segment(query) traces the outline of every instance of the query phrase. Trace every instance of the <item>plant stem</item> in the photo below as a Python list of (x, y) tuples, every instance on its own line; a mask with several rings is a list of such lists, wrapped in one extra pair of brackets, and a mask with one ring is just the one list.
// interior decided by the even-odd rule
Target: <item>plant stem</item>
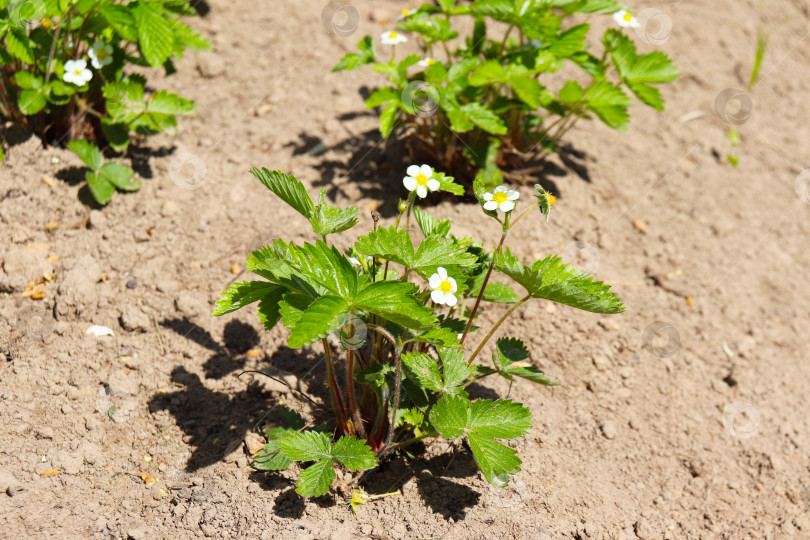
[(540, 204), (538, 203), (533, 205), (528, 208), (518, 216), (515, 220), (511, 222), (510, 229), (525, 215), (532, 210), (540, 206)]
[(46, 71), (44, 79), (44, 85), (48, 84), (50, 76), (52, 72), (52, 65), (53, 57), (55, 53), (55, 49), (60, 36), (62, 26), (60, 19), (60, 23), (56, 30), (51, 46), (49, 54), (48, 61), (46, 65)]
[(332, 405), (336, 415), (338, 423), (344, 433), (348, 434), (348, 426), (345, 419), (344, 411), (345, 411), (335, 376), (332, 360), (331, 348), (324, 337), (322, 342), (327, 360), (327, 367), (331, 400), (332, 400)]
[[(506, 229), (502, 234), (500, 241), (493, 253), (493, 260), (492, 260), (480, 290), (461, 339), (459, 343), (463, 346), (467, 335), (471, 327), (479, 306), (494, 266), (495, 254), (501, 250), (507, 235), (509, 229)], [(468, 364), (471, 362), (471, 359)]]
[(500, 56), (502, 55), (509, 36), (511, 32), (515, 25), (512, 23), (507, 30), (505, 35), (501, 43), (498, 55)]
[(427, 438), (433, 437), (437, 437), (439, 435), (438, 432), (432, 431), (434, 432), (425, 433), (417, 437), (408, 440), (393, 444), (391, 447), (391, 451), (401, 448), (421, 441)]
[(518, 307), (531, 298), (531, 295), (527, 295), (515, 304), (499, 319), (476, 349), (470, 358), (468, 364), (472, 362), (495, 332), (499, 327)]
[(354, 352), (353, 345), (354, 347), (355, 327), (353, 319), (349, 326), (350, 337), (349, 335), (350, 343), (348, 353), (348, 358), (346, 368), (346, 383), (349, 405), (355, 424), (356, 429), (363, 439), (367, 439), (366, 433), (360, 414), (359, 408), (357, 403), (354, 385)]
[(395, 351), (396, 371), (396, 377), (395, 390), (393, 400), (393, 409), (390, 422), (388, 428), (388, 434), (385, 443), (382, 448), (381, 453), (385, 453), (393, 438), (401, 391), (401, 382), (402, 372), (401, 355), (402, 349), (398, 347)]

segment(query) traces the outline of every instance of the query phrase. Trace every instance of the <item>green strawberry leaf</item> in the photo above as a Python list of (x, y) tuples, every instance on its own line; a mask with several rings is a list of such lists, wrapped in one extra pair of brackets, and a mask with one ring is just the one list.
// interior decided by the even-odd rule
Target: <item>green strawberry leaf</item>
[(100, 150), (93, 144), (86, 140), (75, 140), (67, 143), (68, 148), (78, 155), (78, 156), (93, 172), (97, 171), (101, 168), (103, 161), (103, 156)]
[(332, 445), (331, 457), (353, 471), (360, 471), (372, 468), (377, 465), (377, 459), (369, 446), (366, 445), (366, 441), (362, 439), (357, 439), (351, 436), (344, 436)]
[(104, 179), (121, 191), (138, 191), (141, 187), (141, 182), (136, 178), (133, 169), (119, 163), (109, 162), (102, 165), (98, 172), (99, 177)]
[(264, 185), (290, 206), (309, 220), (315, 211), (315, 206), (305, 189), (302, 183), (293, 176), (284, 173), (280, 171), (271, 171), (265, 168), (260, 169), (254, 168), (250, 172)]
[(245, 281), (235, 283), (228, 287), (222, 294), (222, 298), (218, 300), (212, 315), (219, 316), (232, 312), (252, 303), (260, 300), (268, 295), (275, 295), (280, 291), (287, 291), (284, 287), (276, 284), (260, 281)]
[(327, 493), (332, 483), (336, 479), (336, 474), (332, 467), (332, 459), (322, 459), (302, 471), (299, 476), (299, 479), (296, 485), (296, 492), (305, 497), (313, 497), (323, 495)]
[(552, 256), (536, 261), (530, 268), (524, 265), (506, 249), (495, 254), (495, 269), (508, 276), (521, 285), (535, 298), (543, 298), (587, 311), (609, 314), (622, 312), (624, 309), (620, 299), (602, 282), (593, 280), (580, 271), (562, 262), (559, 257)]

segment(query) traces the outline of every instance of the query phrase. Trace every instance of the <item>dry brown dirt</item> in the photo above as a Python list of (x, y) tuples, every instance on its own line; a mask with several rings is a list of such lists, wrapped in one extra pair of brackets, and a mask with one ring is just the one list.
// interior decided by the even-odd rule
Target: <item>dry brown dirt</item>
[[(663, 45), (684, 74), (665, 89), (667, 109), (662, 115), (635, 105), (629, 132), (619, 135), (596, 123), (581, 123), (567, 136), (575, 152), (556, 158), (548, 176), (560, 195), (550, 226), (528, 221), (509, 242), (524, 261), (567, 249), (614, 287), (629, 308), (623, 315), (599, 316), (539, 303), (531, 304), (500, 331), (529, 341), (533, 362), (563, 383), (554, 389), (517, 384), (510, 395), (531, 407), (535, 428), (516, 444), (525, 467), (502, 492), (488, 487), (464, 448), (434, 445), (422, 461), (394, 460), (367, 478), (371, 493), (402, 489), (404, 494), (367, 505), (355, 516), (337, 495), (305, 501), (293, 492), (292, 474), (258, 475), (248, 465), (241, 441), (280, 403), (308, 412), (308, 405), (284, 388), (238, 373), (270, 366), (298, 377), (302, 390), (323, 397), (321, 351), (294, 352), (285, 347), (286, 330), (262, 331), (252, 311), (216, 319), (208, 315), (220, 292), (236, 277), (230, 269), (266, 239), (309, 240), (304, 222), (247, 174), (253, 165), (293, 172), (314, 191), (324, 185), (334, 201), (364, 209), (357, 230), (370, 229), (369, 211), (379, 201), (384, 218), (391, 221), (406, 159), (378, 142), (375, 115), (363, 110), (361, 93), (382, 80), (374, 72), (330, 73), (330, 67), (366, 33), (379, 36), (403, 2), (354, 3), (361, 19), (356, 33), (338, 39), (325, 31), (320, 16), (326, 2), (213, 0), (207, 17), (189, 21), (215, 46), (212, 52), (190, 52), (178, 65), (178, 75), (154, 82), (197, 100), (199, 113), (181, 121), (178, 135), (151, 139), (133, 159), (145, 182), (139, 194), (118, 195), (103, 210), (89, 205), (76, 156), (6, 129), (3, 135), (13, 143), (0, 167), (0, 429), (0, 538), (124, 538), (559, 538), (810, 538), (810, 452), (808, 383), (810, 193), (807, 189), (810, 94), (810, 18), (806, 1), (770, 1), (763, 20), (772, 33), (759, 83), (749, 95), (754, 111), (740, 125), (741, 147), (732, 149), (714, 101), (726, 88), (744, 88), (753, 57), (759, 6), (756, 0), (681, 1), (637, 4), (662, 10), (672, 23), (672, 35)], [(473, 205), (445, 201), (432, 211), (454, 219), (456, 232), (493, 242), (497, 237)], [(41, 301), (21, 297), (22, 289), (49, 271), (54, 277)], [(89, 337), (82, 332), (92, 324), (109, 326), (116, 337)], [(507, 383), (492, 380), (479, 393), (507, 395)], [(732, 150), (741, 159), (737, 170), (724, 160)], [(593, 21), (600, 29), (611, 22), (607, 16)]]

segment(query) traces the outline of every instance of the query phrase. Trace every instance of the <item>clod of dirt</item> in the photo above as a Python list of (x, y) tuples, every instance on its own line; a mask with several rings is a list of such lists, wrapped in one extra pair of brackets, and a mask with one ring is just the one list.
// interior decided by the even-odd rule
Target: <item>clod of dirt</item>
[(11, 497), (23, 491), (24, 488), (11, 471), (0, 471), (0, 493), (5, 493)]
[(65, 450), (58, 453), (55, 458), (55, 462), (59, 465), (59, 470), (70, 475), (79, 475), (83, 461), (83, 457), (79, 454), (75, 452)]
[(103, 212), (99, 210), (91, 210), (88, 222), (89, 226), (93, 229), (100, 230), (106, 230), (108, 224), (107, 219)]
[(60, 319), (82, 313), (86, 310), (91, 310), (98, 304), (99, 294), (96, 285), (101, 279), (102, 273), (101, 268), (91, 255), (87, 254), (79, 259), (67, 273), (58, 290), (60, 297), (57, 302), (57, 314)]
[(43, 426), (37, 430), (36, 435), (38, 439), (45, 439), (50, 440), (54, 439), (55, 435), (53, 428), (47, 426)]
[(121, 311), (120, 316), (120, 323), (125, 330), (133, 332), (146, 332), (150, 329), (151, 325), (149, 317), (138, 307), (131, 305), (125, 305)]
[(39, 280), (47, 273), (53, 273), (53, 266), (47, 260), (44, 254), (36, 250), (24, 248), (13, 248), (6, 253), (3, 262), (3, 266), (6, 276), (0, 284), (0, 288), (17, 292), (24, 290), (27, 283)]

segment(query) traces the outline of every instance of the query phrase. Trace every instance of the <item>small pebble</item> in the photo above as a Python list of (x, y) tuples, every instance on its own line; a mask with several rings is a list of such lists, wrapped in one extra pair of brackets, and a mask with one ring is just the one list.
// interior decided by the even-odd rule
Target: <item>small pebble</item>
[(2, 399), (8, 399), (10, 396), (9, 392), (4, 392), (2, 395)]
[(617, 433), (617, 428), (615, 423), (611, 421), (607, 421), (602, 424), (601, 429), (603, 434), (607, 439), (612, 440), (616, 437)]
[(137, 282), (135, 279), (131, 279), (127, 281), (126, 286), (129, 289), (135, 289), (137, 286)]

